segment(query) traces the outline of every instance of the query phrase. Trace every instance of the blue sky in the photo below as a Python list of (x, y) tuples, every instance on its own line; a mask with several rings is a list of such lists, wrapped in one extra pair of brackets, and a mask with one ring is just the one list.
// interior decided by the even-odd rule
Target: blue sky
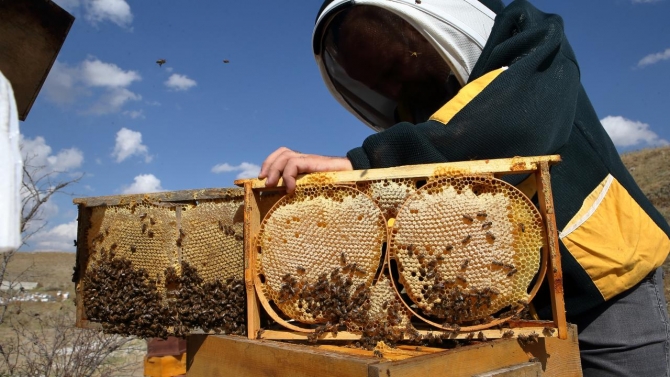
[[(372, 132), (333, 100), (322, 82), (311, 51), (311, 32), (321, 1), (214, 1), (180, 2), (172, 0), (54, 0), (77, 18), (64, 45), (26, 121), (20, 123), (25, 152), (33, 156), (33, 161), (59, 173), (60, 180), (82, 172), (86, 176), (69, 190), (77, 197), (112, 195), (135, 192), (233, 186), (235, 177), (255, 174), (264, 157), (281, 145), (312, 154), (341, 155), (360, 144)], [(539, 0), (532, 2), (540, 9), (563, 16), (570, 41), (579, 59), (582, 81), (599, 116), (622, 152), (669, 143), (670, 129), (666, 112), (670, 99), (670, 21), (670, 0), (642, 0), (560, 1)], [(24, 250), (73, 250), (72, 241), (76, 236), (76, 209), (71, 196), (61, 195), (49, 202), (45, 214), (46, 226), (30, 240)], [(155, 62), (158, 58), (167, 60), (161, 67)]]

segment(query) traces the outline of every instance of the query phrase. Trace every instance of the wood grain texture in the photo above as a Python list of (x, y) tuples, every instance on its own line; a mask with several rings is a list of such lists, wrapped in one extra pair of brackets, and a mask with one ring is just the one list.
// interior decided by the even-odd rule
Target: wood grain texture
[(254, 246), (255, 236), (259, 232), (261, 218), (260, 215), (258, 201), (258, 193), (254, 193), (250, 184), (246, 184), (244, 188), (245, 201), (244, 212), (244, 247), (244, 270), (247, 306), (247, 335), (249, 339), (255, 339), (257, 334), (260, 329), (260, 308), (254, 285), (255, 271), (255, 263), (256, 254)]
[(89, 207), (101, 206), (124, 205), (146, 202), (156, 204), (163, 203), (170, 204), (168, 203), (190, 202), (200, 200), (206, 200), (215, 199), (228, 200), (242, 197), (244, 191), (239, 188), (207, 188), (200, 189), (160, 192), (154, 193), (122, 195), (94, 197), (76, 198), (72, 201), (76, 204), (80, 204)]
[(187, 356), (187, 376), (192, 377), (216, 377), (220, 376), (249, 377), (265, 376), (282, 377), (363, 377), (368, 376), (368, 365), (379, 362), (377, 358), (337, 354), (314, 347), (269, 341), (251, 340), (242, 337), (193, 335), (188, 337)]
[(558, 232), (555, 216), (549, 169), (549, 164), (545, 162), (540, 162), (540, 169), (536, 172), (538, 201), (545, 225), (546, 232), (545, 236), (546, 238), (545, 243), (549, 248), (548, 273), (548, 279), (552, 308), (552, 316), (558, 331), (559, 338), (566, 339), (567, 335), (567, 323), (564, 298), (561, 259), (559, 247)]
[(524, 347), (515, 339), (503, 339), (455, 349), (441, 353), (417, 357), (395, 362), (384, 362), (370, 366), (369, 377), (419, 377), (438, 376), (461, 377), (470, 376), (487, 372), (528, 362), (531, 357), (537, 358), (542, 366), (542, 376), (555, 377), (563, 377), (582, 376), (576, 326), (569, 326), (567, 339), (563, 340), (556, 338), (540, 338), (538, 342)]
[[(551, 155), (550, 156), (518, 157), (503, 159), (468, 161), (432, 164), (416, 165), (377, 169), (347, 171), (307, 174), (299, 175), (296, 184), (301, 185), (316, 183), (342, 183), (386, 179), (425, 177), (448, 175), (469, 175), (474, 174), (505, 173), (524, 174), (533, 172), (537, 170), (540, 162), (554, 164), (562, 161), (559, 155)], [(265, 189), (265, 180), (255, 179), (243, 179), (234, 181), (236, 185), (242, 186), (247, 182), (251, 182), (253, 188), (260, 189)], [(277, 187), (272, 190), (283, 189), (283, 180), (279, 180)]]

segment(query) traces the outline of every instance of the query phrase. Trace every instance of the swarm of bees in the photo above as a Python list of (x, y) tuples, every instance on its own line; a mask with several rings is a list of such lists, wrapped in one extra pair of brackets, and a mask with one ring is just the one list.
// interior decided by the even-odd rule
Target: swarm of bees
[(91, 321), (101, 323), (105, 332), (144, 338), (165, 338), (171, 335), (183, 337), (196, 328), (217, 333), (242, 335), (246, 333), (245, 288), (242, 280), (231, 277), (223, 281), (219, 279), (205, 283), (195, 268), (185, 262), (181, 262), (181, 275), (172, 267), (168, 267), (163, 274), (166, 291), (164, 295), (159, 292), (160, 280), (152, 280), (144, 268), (134, 268), (130, 260), (102, 251), (96, 265), (91, 267), (86, 271), (83, 282), (83, 293), (87, 318)]

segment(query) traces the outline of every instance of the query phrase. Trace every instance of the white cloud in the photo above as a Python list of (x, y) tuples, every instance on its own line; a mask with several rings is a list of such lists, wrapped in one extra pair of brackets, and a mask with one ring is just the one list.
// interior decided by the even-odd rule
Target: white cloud
[(184, 75), (177, 74), (175, 73), (170, 76), (168, 80), (164, 83), (168, 88), (173, 90), (182, 91), (187, 90), (197, 85), (196, 81), (193, 80)]
[(141, 95), (136, 94), (125, 88), (116, 88), (108, 91), (100, 97), (98, 101), (87, 111), (91, 113), (99, 115), (114, 113), (120, 111), (124, 104), (129, 101), (139, 101), (142, 99)]
[(55, 61), (51, 69), (44, 85), (44, 91), (49, 101), (60, 105), (73, 103), (78, 96), (85, 94), (86, 91), (84, 87), (78, 83), (80, 79), (79, 67), (71, 67), (67, 64)]
[(74, 251), (75, 249), (73, 241), (77, 238), (77, 230), (78, 224), (77, 220), (73, 220), (73, 221), (57, 225), (47, 230), (39, 232), (32, 237), (28, 241), (35, 250), (48, 251)]
[(116, 138), (116, 142), (112, 156), (115, 157), (117, 163), (119, 163), (131, 156), (135, 155), (140, 156), (144, 156), (145, 160), (147, 163), (151, 161), (152, 157), (148, 152), (148, 147), (142, 143), (142, 135), (140, 132), (131, 130), (126, 128), (123, 128), (117, 132)]
[(20, 139), (21, 151), (23, 158), (30, 166), (43, 168), (43, 173), (61, 173), (71, 171), (78, 168), (82, 165), (84, 159), (83, 152), (76, 148), (61, 149), (56, 155), (52, 155), (52, 148), (48, 145), (43, 137), (38, 136), (33, 139), (27, 138), (21, 135)]
[(75, 13), (81, 9), (84, 17), (89, 23), (95, 25), (101, 22), (108, 21), (112, 22), (123, 28), (128, 28), (133, 20), (133, 15), (129, 4), (124, 0), (56, 0), (54, 1), (71, 13)]
[(651, 131), (648, 124), (637, 121), (630, 120), (620, 116), (608, 116), (600, 121), (616, 146), (621, 147), (628, 147), (642, 144), (644, 145), (653, 146), (670, 145), (668, 141), (659, 137), (655, 132)]
[(116, 65), (112, 63), (106, 63), (96, 59), (92, 60), (89, 58), (81, 63), (81, 68), (82, 78), (88, 86), (97, 87), (117, 88), (129, 86), (132, 82), (141, 80), (141, 76), (136, 71), (124, 71)]
[(143, 111), (144, 110), (134, 110), (132, 111), (124, 111), (122, 114), (127, 116), (131, 118), (132, 119), (145, 118)]
[(248, 178), (256, 178), (260, 171), (260, 166), (250, 163), (246, 162), (242, 162), (240, 165), (234, 166), (227, 163), (217, 164), (210, 170), (214, 173), (222, 173), (238, 171), (237, 179)]
[(642, 67), (655, 64), (661, 61), (670, 59), (670, 47), (664, 51), (658, 53), (650, 54), (644, 57), (638, 62), (637, 67)]
[(148, 193), (152, 192), (165, 191), (161, 186), (160, 180), (152, 174), (142, 174), (134, 177), (134, 183), (122, 189), (122, 194), (129, 194)]
[(121, 27), (127, 27), (132, 23), (133, 17), (129, 4), (124, 0), (86, 0), (85, 5), (86, 13), (85, 18), (90, 22), (94, 24), (104, 21), (110, 21)]
[(56, 61), (44, 85), (48, 100), (59, 105), (70, 104), (76, 104), (78, 99), (83, 96), (97, 96), (93, 104), (85, 113), (104, 114), (119, 112), (127, 101), (140, 101), (143, 97), (126, 88), (136, 81), (142, 80), (140, 74), (135, 71), (123, 69), (112, 63), (103, 62), (95, 58), (89, 57), (76, 66), (72, 66)]

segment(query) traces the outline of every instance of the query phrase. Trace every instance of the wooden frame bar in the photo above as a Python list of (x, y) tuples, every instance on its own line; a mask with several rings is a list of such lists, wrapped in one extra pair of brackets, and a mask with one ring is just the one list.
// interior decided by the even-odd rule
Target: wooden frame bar
[[(547, 262), (541, 266), (540, 275), (544, 279), (545, 271), (550, 271), (548, 275), (552, 306), (553, 321), (541, 326), (542, 321), (526, 323), (523, 328), (544, 326), (557, 328), (559, 339), (567, 339), (567, 325), (563, 296), (562, 277), (558, 239), (550, 181), (549, 166), (561, 162), (560, 155), (551, 156), (519, 157), (504, 159), (471, 161), (396, 167), (380, 169), (318, 173), (299, 175), (296, 185), (325, 184), (355, 184), (355, 182), (389, 179), (414, 178), (428, 178), (440, 176), (483, 175), (503, 176), (510, 174), (530, 174), (534, 177), (545, 231), (545, 244), (548, 250), (543, 252), (547, 257)], [(269, 209), (284, 193), (285, 188), (281, 179), (276, 187), (265, 187), (265, 180), (253, 179), (235, 180), (236, 185), (244, 186), (245, 192), (245, 275), (247, 284), (248, 320), (248, 338), (294, 340), (305, 339), (312, 330), (293, 325), (278, 317), (270, 308), (269, 302), (259, 294), (260, 285), (255, 268), (256, 250), (253, 250), (261, 222)], [(286, 330), (269, 330), (259, 333), (260, 320), (259, 303), (274, 320), (282, 325)], [(361, 336), (346, 332), (338, 332), (337, 338), (324, 333), (322, 339), (343, 340), (353, 340)], [(262, 204), (262, 194), (274, 192), (280, 195), (273, 200)], [(497, 338), (502, 335), (496, 330), (486, 330), (486, 338)], [(544, 336), (543, 331), (533, 330), (540, 336)], [(455, 337), (465, 338), (467, 333)], [(249, 285), (257, 285), (255, 290)]]

